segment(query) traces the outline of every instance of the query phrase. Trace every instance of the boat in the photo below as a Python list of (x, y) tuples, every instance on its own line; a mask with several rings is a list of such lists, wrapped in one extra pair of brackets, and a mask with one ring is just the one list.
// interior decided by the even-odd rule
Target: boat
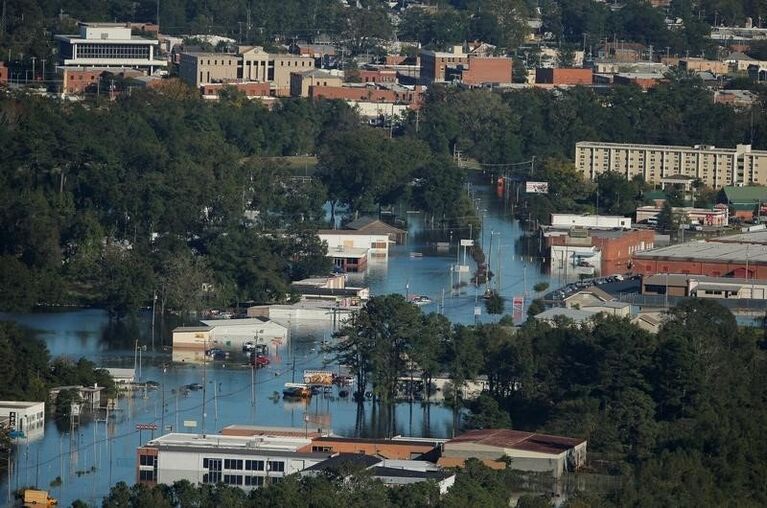
[(410, 298), (410, 302), (418, 306), (431, 304), (432, 300), (427, 296), (421, 295), (417, 295)]
[(285, 383), (283, 390), (283, 398), (307, 398), (311, 397), (312, 393), (311, 387), (305, 384), (301, 383)]

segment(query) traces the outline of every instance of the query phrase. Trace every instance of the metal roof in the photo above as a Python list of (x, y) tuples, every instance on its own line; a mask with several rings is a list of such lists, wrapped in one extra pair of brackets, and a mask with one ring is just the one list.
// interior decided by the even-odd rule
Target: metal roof
[(690, 261), (728, 262), (746, 263), (747, 259), (751, 263), (767, 263), (767, 245), (717, 241), (711, 242), (695, 241), (634, 253), (635, 260), (657, 260)]
[(538, 452), (558, 455), (585, 442), (585, 440), (574, 438), (520, 431), (509, 429), (486, 429), (469, 431), (445, 443), (446, 450), (451, 444), (468, 443), (473, 443), (501, 448)]

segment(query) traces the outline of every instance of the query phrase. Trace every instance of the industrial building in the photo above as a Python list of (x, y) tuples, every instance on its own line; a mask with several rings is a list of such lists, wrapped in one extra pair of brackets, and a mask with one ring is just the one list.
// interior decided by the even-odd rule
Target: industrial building
[(156, 69), (167, 67), (167, 61), (159, 56), (159, 41), (138, 36), (133, 36), (130, 27), (117, 23), (80, 23), (80, 33), (75, 35), (56, 35), (54, 39), (58, 42), (59, 50), (60, 64), (66, 66), (140, 68), (147, 70), (151, 75)]
[(632, 223), (631, 218), (620, 216), (612, 216), (585, 214), (551, 214), (551, 226), (557, 228), (568, 228), (574, 226), (588, 228), (612, 228), (631, 229)]
[[(675, 215), (687, 218), (685, 222), (692, 225), (711, 226), (720, 227), (729, 225), (729, 212), (726, 205), (717, 205), (711, 209), (703, 208), (681, 207), (673, 207), (671, 212)], [(636, 221), (639, 223), (654, 219), (661, 213), (663, 207), (654, 206), (650, 205), (636, 208)]]
[(724, 241), (696, 241), (634, 253), (633, 258), (633, 272), (644, 275), (667, 274), (704, 275), (714, 277), (729, 277), (755, 279), (767, 279), (767, 245)]
[(767, 300), (767, 280), (724, 277), (713, 277), (697, 275), (675, 274), (656, 274), (642, 278), (642, 294), (653, 295), (662, 295), (704, 298), (746, 300)]
[(579, 439), (505, 429), (485, 429), (469, 431), (444, 443), (441, 457), (437, 464), (446, 467), (461, 467), (467, 458), (477, 458), (490, 467), (497, 469), (509, 467), (516, 470), (550, 473), (554, 478), (559, 478), (567, 472), (575, 471), (586, 464), (587, 441)]
[(649, 183), (660, 184), (663, 178), (674, 176), (700, 179), (704, 184), (714, 188), (720, 188), (727, 185), (747, 185), (767, 183), (767, 151), (753, 150), (751, 145), (738, 145), (734, 148), (720, 148), (709, 145), (696, 145), (692, 147), (581, 141), (576, 143), (575, 156), (576, 169), (592, 180), (601, 174), (610, 171), (617, 172), (629, 179), (639, 175)]

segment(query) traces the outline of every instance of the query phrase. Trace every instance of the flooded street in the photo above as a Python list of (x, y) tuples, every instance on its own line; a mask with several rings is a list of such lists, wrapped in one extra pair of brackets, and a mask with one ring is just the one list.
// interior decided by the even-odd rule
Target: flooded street
[[(271, 353), (272, 364), (256, 371), (251, 385), (251, 372), (237, 352), (228, 360), (205, 369), (198, 365), (170, 363), (170, 331), (174, 324), (158, 327), (153, 351), (148, 313), (131, 323), (111, 323), (103, 311), (91, 309), (60, 312), (0, 315), (35, 330), (54, 356), (66, 356), (75, 360), (83, 356), (102, 367), (133, 367), (135, 340), (148, 347), (141, 357), (141, 381), (157, 381), (161, 388), (120, 398), (118, 412), (106, 422), (85, 419), (70, 433), (70, 421), (57, 421), (49, 414), (43, 437), (18, 443), (9, 477), (0, 478), (1, 505), (8, 490), (33, 485), (46, 489), (65, 506), (79, 498), (97, 506), (115, 482), (135, 483), (135, 448), (153, 436), (151, 431), (136, 431), (137, 424), (157, 424), (156, 436), (164, 429), (215, 432), (226, 425), (235, 424), (331, 428), (337, 434), (353, 436), (382, 436), (384, 419), (369, 401), (359, 408), (349, 397), (341, 398), (334, 386), (332, 393), (316, 395), (307, 403), (284, 401), (280, 396), (284, 383), (301, 380), (303, 370), (324, 368), (326, 360), (319, 349), (322, 341), (331, 334), (329, 327), (293, 328), (288, 343)], [(456, 247), (460, 232), (454, 232), (452, 249), (438, 253), (434, 245), (434, 236), (419, 214), (411, 214), (408, 243), (394, 247), (386, 263), (372, 263), (366, 273), (350, 275), (350, 285), (367, 284), (374, 296), (395, 292), (429, 296), (434, 302), (421, 308), (426, 312), (442, 311), (453, 322), (473, 324), (476, 295), (483, 292), (469, 285), (453, 296), (450, 266), (455, 263)], [(520, 255), (522, 231), (488, 185), (477, 181), (473, 188), (479, 209), (484, 211), (484, 242), (486, 254), (493, 237), (492, 271), (496, 272), (499, 292), (506, 301), (506, 313), (513, 313), (512, 298), (525, 296), (525, 306), (535, 295), (532, 285), (549, 279), (541, 269), (540, 260)], [(448, 437), (453, 434), (451, 410), (438, 404), (400, 403), (395, 408), (396, 435)], [(207, 387), (204, 405), (202, 390), (187, 392), (179, 388), (190, 383), (202, 383), (204, 378)], [(496, 322), (501, 316), (488, 316), (480, 298), (480, 322)], [(515, 313), (520, 320), (525, 319), (522, 306)], [(423, 257), (412, 257), (411, 252), (420, 252)], [(197, 428), (184, 427), (193, 420)]]

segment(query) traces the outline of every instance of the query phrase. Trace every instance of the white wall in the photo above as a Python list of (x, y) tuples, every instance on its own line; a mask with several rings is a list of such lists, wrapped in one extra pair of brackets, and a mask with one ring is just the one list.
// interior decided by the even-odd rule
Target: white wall
[(552, 226), (567, 227), (574, 226), (589, 227), (612, 228), (619, 227), (625, 229), (631, 229), (631, 219), (626, 217), (618, 216), (578, 215), (580, 214), (552, 214), (551, 217)]

